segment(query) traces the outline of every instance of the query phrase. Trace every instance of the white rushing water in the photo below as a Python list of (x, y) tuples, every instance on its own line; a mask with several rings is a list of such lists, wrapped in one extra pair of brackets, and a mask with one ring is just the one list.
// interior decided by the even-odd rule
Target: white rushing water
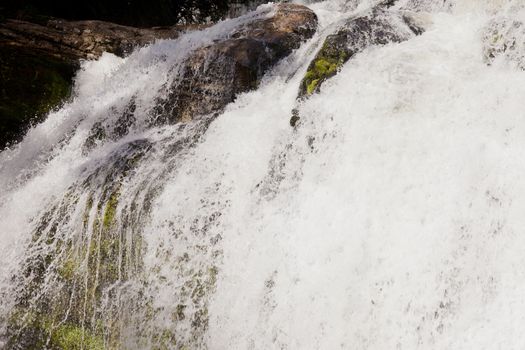
[[(347, 62), (336, 76), (324, 83), (319, 93), (296, 105), (298, 86), (315, 51), (344, 18), (373, 6), (375, 1), (350, 2), (331, 0), (309, 5), (319, 17), (319, 33), (266, 75), (259, 89), (242, 95), (208, 126), (205, 118), (185, 124), (151, 126), (151, 110), (169, 80), (177, 79), (177, 67), (191, 50), (226, 35), (236, 24), (267, 13), (269, 6), (201, 32), (190, 33), (177, 40), (158, 42), (123, 59), (107, 54), (95, 62), (86, 62), (76, 78), (75, 98), (30, 131), (19, 145), (0, 154), (0, 278), (3, 297), (0, 306), (2, 326), (7, 329), (21, 289), (29, 289), (37, 273), (24, 267), (43, 256), (42, 249), (52, 251), (50, 271), (63, 271), (74, 254), (82, 257), (72, 288), (50, 273), (27, 298), (30, 310), (39, 310), (41, 300), (64, 305), (72, 316), (77, 298), (84, 301), (80, 324), (101, 324), (105, 347), (115, 346), (111, 334), (118, 328), (121, 349), (176, 348), (243, 349), (524, 349), (525, 345), (525, 233), (525, 159), (525, 71), (525, 2), (518, 0), (400, 0), (396, 8), (415, 12), (426, 28), (425, 33), (401, 43), (370, 47)], [(104, 274), (104, 249), (117, 249), (116, 274), (90, 311), (93, 274)], [(133, 123), (124, 137), (111, 136), (86, 147), (90, 132), (97, 124), (109, 130), (128, 109), (133, 100)], [(100, 215), (116, 196), (111, 234), (120, 242), (113, 248), (103, 247)], [(290, 111), (297, 106), (302, 120), (296, 129), (289, 126)], [(99, 239), (96, 270), (89, 266), (90, 248)], [(32, 323), (31, 312), (25, 311), (24, 322)], [(84, 349), (90, 348), (84, 334)], [(488, 52), (495, 57), (489, 65)]]

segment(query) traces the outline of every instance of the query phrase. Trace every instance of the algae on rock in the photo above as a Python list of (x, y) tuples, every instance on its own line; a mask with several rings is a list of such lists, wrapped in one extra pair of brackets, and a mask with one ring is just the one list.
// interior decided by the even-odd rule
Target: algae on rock
[(301, 87), (299, 97), (307, 96), (312, 94), (317, 91), (320, 86), (323, 82), (336, 74), (338, 70), (348, 59), (348, 53), (344, 50), (334, 49), (327, 40), (321, 49), (309, 66), (306, 74), (301, 83)]

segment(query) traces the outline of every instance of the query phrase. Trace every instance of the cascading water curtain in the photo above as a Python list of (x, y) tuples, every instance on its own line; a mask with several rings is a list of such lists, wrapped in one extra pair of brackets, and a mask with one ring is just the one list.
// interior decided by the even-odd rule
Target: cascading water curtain
[(509, 349), (524, 348), (525, 211), (525, 123), (523, 101), (525, 94), (525, 3), (518, 0), (437, 0), (359, 1), (329, 0), (305, 4), (316, 13), (319, 25), (314, 36), (269, 70), (251, 92), (241, 94), (221, 112), (174, 122), (165, 102), (185, 78), (184, 63), (191, 54), (229, 36), (233, 29), (272, 14), (272, 5), (265, 5), (241, 17), (136, 50), (125, 59), (105, 53), (99, 60), (85, 62), (76, 76), (74, 98), (29, 131), (21, 143), (0, 152), (0, 347), (7, 349)]

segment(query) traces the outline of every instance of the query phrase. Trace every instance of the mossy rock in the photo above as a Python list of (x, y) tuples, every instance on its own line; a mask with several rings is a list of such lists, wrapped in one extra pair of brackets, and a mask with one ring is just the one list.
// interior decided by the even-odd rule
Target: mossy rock
[[(5, 346), (5, 349), (39, 350), (43, 349), (54, 350), (103, 350), (107, 349), (102, 334), (96, 334), (81, 327), (81, 326), (68, 323), (62, 324), (55, 324), (48, 315), (40, 315), (33, 313), (27, 313), (20, 310), (16, 313), (12, 313), (9, 325), (12, 328), (16, 326), (22, 329), (17, 336), (11, 337)], [(16, 333), (15, 329), (10, 331)]]
[[(81, 344), (78, 338), (83, 338), (82, 349), (120, 349), (120, 330), (122, 314), (127, 312), (114, 304), (107, 308), (103, 307), (106, 299), (116, 298), (118, 288), (140, 271), (143, 250), (142, 239), (136, 235), (132, 237), (122, 234), (123, 223), (135, 211), (129, 205), (123, 206), (121, 197), (125, 180), (137, 165), (149, 148), (149, 143), (137, 141), (126, 145), (122, 152), (114, 154), (111, 161), (82, 182), (70, 188), (57, 202), (38, 218), (31, 242), (28, 248), (27, 259), (13, 278), (17, 285), (15, 305), (5, 321), (6, 327), (5, 334), (0, 334), (0, 338), (6, 339), (8, 343), (5, 348), (10, 350), (21, 349), (77, 349), (74, 344)], [(74, 212), (82, 213), (75, 217), (80, 229), (75, 236), (63, 235), (75, 219)], [(99, 191), (91, 190), (96, 184), (101, 187)]]
[[(400, 42), (408, 39), (413, 35), (422, 33), (421, 28), (416, 28), (413, 23), (408, 23), (406, 19), (399, 14), (394, 12), (390, 12), (380, 7), (368, 14), (357, 18), (350, 18), (340, 30), (334, 34), (328, 36), (314, 59), (309, 66), (306, 74), (302, 82), (299, 97), (307, 96), (319, 90), (319, 88), (324, 81), (335, 75), (341, 66), (356, 54), (373, 45), (384, 45), (393, 42)], [(399, 27), (398, 23), (403, 23), (407, 26), (405, 28)]]
[[(322, 47), (309, 65), (306, 74), (301, 82), (297, 99), (301, 101), (318, 92), (325, 81), (336, 75), (342, 66), (355, 55), (371, 46), (376, 46), (405, 41), (416, 35), (423, 34), (423, 29), (410, 17), (388, 9), (394, 2), (385, 0), (368, 13), (360, 17), (348, 19), (344, 25), (335, 33), (326, 37)], [(289, 124), (294, 127), (300, 120), (299, 111), (296, 107), (292, 112), (292, 116)]]
[(104, 350), (105, 349), (103, 338), (86, 331), (75, 325), (66, 325), (68, 324), (60, 326), (51, 332), (50, 344), (51, 343), (50, 348), (73, 350)]
[(70, 95), (72, 86), (72, 79), (77, 68), (75, 63), (63, 60), (35, 51), (9, 45), (0, 45), (0, 79), (2, 83), (0, 89), (0, 148), (11, 142), (20, 140), (30, 124), (38, 122), (51, 110), (57, 107)]
[(308, 96), (316, 92), (324, 81), (337, 74), (337, 72), (342, 65), (350, 58), (349, 53), (344, 47), (338, 48), (334, 43), (337, 39), (335, 35), (326, 39), (326, 40), (323, 46), (309, 66), (306, 74), (301, 84), (300, 97)]

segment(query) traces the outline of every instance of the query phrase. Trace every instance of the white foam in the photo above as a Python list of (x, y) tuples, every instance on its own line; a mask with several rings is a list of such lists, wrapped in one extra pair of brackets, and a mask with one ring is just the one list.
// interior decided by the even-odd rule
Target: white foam
[[(174, 330), (181, 341), (204, 338), (193, 346), (214, 349), (392, 349), (466, 349), (523, 348), (525, 267), (524, 172), (525, 124), (523, 116), (524, 73), (511, 64), (486, 65), (483, 58), (483, 31), (495, 15), (509, 16), (508, 7), (519, 3), (457, 0), (451, 9), (434, 1), (411, 1), (411, 10), (428, 11), (429, 25), (426, 33), (403, 43), (370, 48), (352, 58), (337, 76), (324, 83), (320, 92), (298, 106), (302, 124), (295, 130), (288, 125), (300, 81), (321, 40), (355, 8), (336, 0), (311, 5), (320, 16), (320, 33), (265, 77), (259, 90), (241, 95), (210, 126), (200, 143), (176, 154), (177, 141), (191, 134), (200, 124), (147, 127), (145, 122), (124, 138), (100, 144), (87, 154), (81, 150), (92, 126), (97, 122), (113, 122), (112, 108), (120, 111), (135, 95), (140, 119), (155, 102), (165, 83), (174, 77), (167, 73), (194, 48), (229, 33), (235, 21), (138, 50), (125, 60), (106, 54), (98, 62), (86, 62), (76, 80), (76, 98), (31, 130), (19, 146), (0, 154), (0, 224), (2, 289), (9, 288), (10, 274), (23, 256), (24, 243), (31, 238), (35, 218), (67, 190), (131, 142), (145, 139), (152, 143), (150, 154), (123, 187), (118, 212), (124, 210), (144, 183), (159, 187), (150, 217), (140, 230), (147, 247), (144, 258), (145, 284), (158, 314), (137, 326)], [(198, 271), (205, 271), (218, 268), (216, 287), (200, 301), (186, 305), (188, 314), (205, 310), (210, 322), (204, 334), (194, 334), (193, 319), (173, 320), (178, 304), (189, 301), (184, 289)], [(127, 348), (141, 348), (131, 327), (125, 340)], [(267, 15), (271, 6), (262, 6), (256, 16)], [(0, 311), (5, 314), (10, 304), (5, 301)]]

